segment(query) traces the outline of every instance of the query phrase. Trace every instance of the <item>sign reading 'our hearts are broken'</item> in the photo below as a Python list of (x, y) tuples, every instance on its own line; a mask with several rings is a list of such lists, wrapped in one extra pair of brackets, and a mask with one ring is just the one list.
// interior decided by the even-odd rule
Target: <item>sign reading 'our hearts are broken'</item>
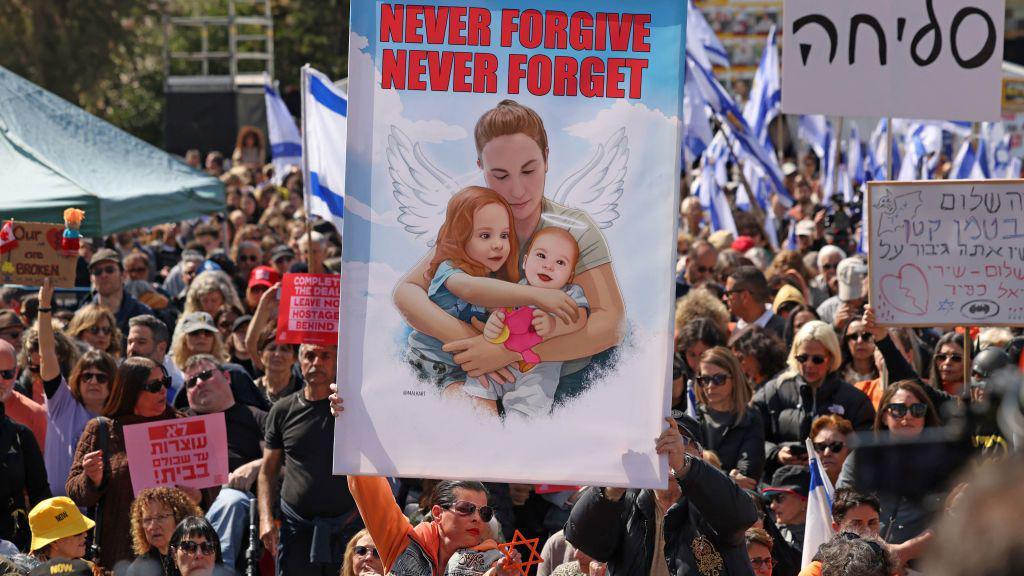
[(64, 229), (61, 225), (45, 223), (21, 222), (8, 220), (4, 222), (0, 232), (0, 284), (17, 284), (31, 286), (40, 286), (44, 278), (51, 277), (55, 287), (69, 288), (74, 286), (76, 263), (78, 255), (77, 251), (68, 252), (61, 249), (61, 241)]

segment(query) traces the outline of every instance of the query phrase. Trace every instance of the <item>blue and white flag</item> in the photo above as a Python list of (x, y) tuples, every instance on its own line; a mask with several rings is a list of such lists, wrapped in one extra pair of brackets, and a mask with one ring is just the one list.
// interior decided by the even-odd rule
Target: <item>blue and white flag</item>
[(705, 100), (696, 83), (692, 67), (688, 60), (686, 67), (684, 86), (684, 148), (683, 153), (684, 163), (688, 168), (701, 156), (710, 144), (713, 136), (710, 117), (707, 112)]
[(834, 489), (823, 467), (810, 439), (805, 440), (809, 456), (810, 478), (802, 554), (801, 569), (807, 567), (817, 553), (820, 546), (830, 540), (834, 534), (832, 523), (831, 505)]
[(851, 123), (850, 132), (847, 144), (847, 166), (850, 177), (859, 185), (866, 181), (865, 174), (865, 167), (863, 151), (863, 143), (860, 137), (858, 128), (856, 123)]
[(953, 161), (950, 173), (950, 178), (955, 179), (966, 179), (970, 178), (977, 162), (977, 156), (971, 143), (970, 139), (964, 139)]
[(1015, 179), (1020, 178), (1021, 173), (1022, 169), (1022, 159), (1019, 157), (1012, 157), (1007, 166), (1005, 178)]
[(861, 201), (862, 205), (861, 209), (862, 218), (861, 216), (860, 229), (857, 244), (857, 252), (860, 254), (869, 255), (869, 248), (867, 234), (867, 228), (869, 224), (867, 217), (868, 213), (867, 190), (867, 184), (865, 183), (860, 186)]
[(726, 67), (730, 65), (727, 51), (710, 26), (700, 11), (694, 4), (693, 0), (688, 0), (686, 27), (686, 49), (706, 68), (710, 69), (712, 65)]
[(272, 87), (269, 76), (265, 74), (264, 79), (265, 105), (271, 156), (274, 169), (274, 179), (275, 183), (281, 183), (291, 166), (301, 166), (301, 156), (302, 150), (300, 134), (293, 117), (278, 93)]
[(734, 237), (738, 236), (737, 230), (729, 203), (723, 189), (719, 186), (715, 176), (715, 161), (706, 153), (702, 163), (702, 169), (698, 183), (698, 189), (697, 196), (702, 206), (709, 214), (712, 233), (719, 230), (726, 230), (732, 233)]
[(760, 64), (753, 81), (749, 99), (744, 107), (743, 114), (755, 137), (760, 141), (770, 153), (774, 154), (774, 149), (769, 133), (770, 122), (781, 113), (781, 83), (778, 50), (776, 39), (776, 29), (773, 25), (770, 30)]
[(1011, 148), (1011, 134), (1006, 134), (1001, 138), (993, 138), (994, 144), (991, 157), (991, 172), (994, 178), (1013, 178), (1016, 176), (1010, 176), (1008, 170), (1011, 160), (1010, 152)]
[(328, 77), (307, 65), (302, 69), (304, 159), (305, 185), (308, 213), (317, 215), (333, 223), (339, 233), (343, 233), (347, 130), (347, 98)]
[(828, 152), (821, 161), (822, 169), (821, 203), (823, 206), (830, 207), (832, 204), (832, 197), (839, 192), (835, 189), (836, 183), (836, 168), (834, 160), (838, 157), (838, 149), (840, 146), (840, 140), (838, 136), (834, 138), (830, 127), (827, 134)]
[[(821, 115), (804, 115), (800, 117), (798, 128), (798, 135), (800, 139), (809, 144), (814, 152), (823, 162), (830, 146), (831, 138), (831, 128), (826, 118)], [(822, 172), (824, 172), (824, 164), (822, 164)]]
[(874, 130), (870, 139), (869, 161), (872, 168), (871, 178), (875, 180), (889, 180), (888, 169), (890, 162), (893, 167), (892, 174), (894, 178), (898, 175), (902, 164), (899, 146), (901, 139), (896, 132), (893, 136), (892, 157), (886, 160), (886, 141), (889, 124), (886, 118), (882, 118)]

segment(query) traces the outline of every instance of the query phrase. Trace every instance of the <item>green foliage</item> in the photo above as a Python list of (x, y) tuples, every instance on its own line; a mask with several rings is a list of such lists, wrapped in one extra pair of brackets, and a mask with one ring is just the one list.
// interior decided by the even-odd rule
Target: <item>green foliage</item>
[(349, 20), (349, 0), (275, 0), (272, 6), (275, 29), (275, 74), (283, 89), (289, 86), (298, 87), (300, 82), (300, 67), (307, 63), (336, 80), (347, 75), (347, 63)]

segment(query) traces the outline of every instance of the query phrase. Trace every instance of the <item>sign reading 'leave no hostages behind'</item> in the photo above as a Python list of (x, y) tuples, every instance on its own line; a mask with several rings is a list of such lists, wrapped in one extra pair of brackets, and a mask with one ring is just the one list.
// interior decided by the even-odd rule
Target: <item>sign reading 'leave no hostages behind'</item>
[(854, 116), (881, 116), (949, 120), (994, 121), (1000, 118), (1001, 76), (1004, 24), (1004, 0), (857, 0), (785, 0), (782, 63), (782, 104), (784, 113)]

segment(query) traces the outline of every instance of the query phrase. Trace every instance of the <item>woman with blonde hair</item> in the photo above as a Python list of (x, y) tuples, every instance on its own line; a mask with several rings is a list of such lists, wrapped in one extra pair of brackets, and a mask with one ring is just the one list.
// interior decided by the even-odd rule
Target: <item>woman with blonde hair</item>
[(183, 315), (201, 311), (213, 315), (223, 304), (228, 304), (238, 309), (244, 309), (230, 277), (226, 273), (216, 270), (209, 270), (198, 274), (189, 287), (186, 296)]
[(189, 358), (196, 354), (209, 354), (224, 362), (229, 361), (229, 355), (221, 335), (216, 326), (212, 315), (204, 311), (196, 311), (182, 316), (175, 329), (171, 345), (170, 354), (175, 366), (183, 367)]
[(108, 309), (97, 304), (89, 304), (77, 310), (64, 332), (69, 336), (79, 340), (93, 348), (107, 353), (117, 358), (122, 355), (122, 334), (118, 327), (115, 317)]
[(177, 525), (186, 517), (203, 515), (201, 509), (178, 488), (158, 487), (143, 489), (131, 505), (130, 515), (132, 548), (136, 556), (128, 569), (129, 573), (142, 574), (164, 574), (163, 569), (169, 551), (170, 539)]
[(362, 529), (351, 538), (345, 548), (340, 576), (380, 576), (384, 574), (383, 566), (381, 560), (380, 555), (368, 530)]
[(757, 391), (753, 403), (760, 412), (765, 425), (766, 451), (770, 467), (789, 464), (807, 465), (807, 457), (804, 442), (810, 433), (812, 421), (815, 417), (827, 414), (837, 414), (850, 421), (856, 430), (870, 429), (874, 420), (875, 412), (870, 399), (853, 385), (842, 380), (839, 373), (842, 363), (842, 355), (838, 338), (832, 327), (821, 321), (810, 321), (796, 333), (787, 362), (789, 369)]
[(742, 487), (753, 489), (764, 468), (764, 429), (759, 412), (748, 407), (754, 391), (745, 375), (739, 361), (730, 349), (722, 345), (704, 351), (699, 360), (695, 391), (698, 404), (697, 419), (703, 431), (704, 447), (715, 452), (722, 462), (722, 470), (728, 472)]

